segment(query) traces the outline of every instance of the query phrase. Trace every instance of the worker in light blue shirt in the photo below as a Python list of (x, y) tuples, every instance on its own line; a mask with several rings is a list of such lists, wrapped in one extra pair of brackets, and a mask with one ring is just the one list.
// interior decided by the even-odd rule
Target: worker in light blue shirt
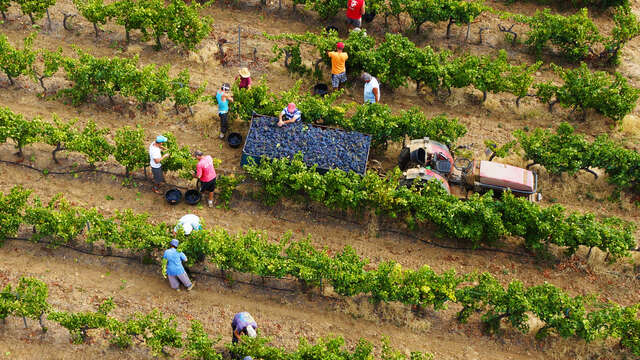
[(218, 106), (218, 112), (220, 120), (220, 139), (224, 139), (226, 133), (228, 129), (228, 121), (229, 103), (234, 101), (232, 94), (229, 91), (231, 86), (227, 83), (224, 83), (216, 94), (216, 98)]
[(186, 262), (187, 258), (185, 254), (177, 250), (179, 242), (176, 238), (170, 241), (170, 248), (165, 251), (163, 257), (167, 262), (166, 269), (166, 274), (169, 280), (171, 287), (177, 291), (180, 291), (180, 282), (187, 288), (188, 292), (193, 288), (194, 284), (190, 280), (181, 262)]

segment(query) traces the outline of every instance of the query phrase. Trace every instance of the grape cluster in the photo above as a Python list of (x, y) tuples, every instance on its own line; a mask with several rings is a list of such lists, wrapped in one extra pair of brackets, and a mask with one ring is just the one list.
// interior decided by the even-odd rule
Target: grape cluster
[(365, 173), (371, 138), (370, 136), (357, 132), (348, 132), (336, 129), (325, 129), (298, 121), (291, 124), (287, 124), (282, 127), (277, 126), (278, 119), (274, 117), (254, 117), (246, 141), (244, 149), (245, 154), (255, 157), (266, 156), (270, 158), (281, 158), (285, 157), (292, 158), (296, 153), (301, 152), (305, 163), (309, 165), (317, 164), (320, 169), (340, 169), (344, 171), (353, 171), (361, 174)]

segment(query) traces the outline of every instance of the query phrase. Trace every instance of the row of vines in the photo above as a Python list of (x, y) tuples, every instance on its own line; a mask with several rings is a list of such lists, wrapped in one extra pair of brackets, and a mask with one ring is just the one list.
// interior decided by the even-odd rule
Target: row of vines
[(634, 237), (635, 226), (631, 223), (614, 217), (598, 219), (591, 213), (568, 212), (558, 204), (545, 207), (505, 192), (499, 200), (488, 193), (482, 196), (474, 194), (464, 201), (448, 194), (435, 182), (421, 188), (408, 188), (398, 184), (402, 174), (397, 168), (391, 171), (383, 178), (370, 170), (364, 177), (335, 169), (321, 175), (302, 161), (299, 155), (293, 159), (263, 160), (257, 165), (251, 164), (244, 167), (250, 177), (261, 185), (263, 198), (266, 204), (274, 205), (282, 198), (301, 196), (311, 201), (325, 205), (329, 208), (362, 212), (367, 210), (399, 220), (411, 227), (422, 224), (432, 224), (440, 235), (469, 242), (474, 248), (484, 244), (495, 244), (507, 235), (523, 238), (525, 247), (537, 253), (545, 253), (551, 245), (559, 246), (568, 255), (574, 254), (581, 246), (598, 248), (616, 258), (629, 256), (629, 251), (637, 247)]
[(495, 56), (484, 56), (469, 55), (455, 56), (449, 50), (435, 51), (429, 46), (420, 48), (407, 38), (398, 34), (386, 34), (383, 42), (376, 44), (375, 39), (362, 32), (351, 32), (347, 39), (341, 40), (336, 32), (323, 30), (321, 34), (310, 33), (302, 34), (282, 34), (266, 37), (272, 40), (284, 40), (290, 44), (280, 46), (276, 44), (273, 49), (276, 55), (275, 60), (281, 57), (283, 53), (294, 54), (295, 58), (288, 63), (291, 71), (305, 74), (311, 71), (303, 65), (300, 56), (300, 44), (309, 44), (315, 48), (320, 61), (329, 62), (327, 51), (332, 51), (339, 40), (344, 42), (346, 51), (349, 55), (348, 65), (350, 74), (359, 74), (365, 71), (377, 77), (386, 86), (392, 89), (407, 85), (408, 80), (415, 82), (418, 89), (425, 85), (436, 95), (444, 91), (450, 94), (452, 89), (472, 86), (483, 92), (483, 101), (488, 93), (509, 93), (516, 96), (516, 105), (524, 97), (532, 96), (549, 105), (550, 112), (555, 104), (585, 112), (592, 109), (614, 120), (620, 120), (634, 109), (640, 94), (640, 89), (634, 88), (619, 72), (612, 76), (602, 71), (591, 71), (584, 63), (575, 69), (567, 69), (551, 64), (552, 69), (559, 79), (553, 81), (535, 82), (534, 75), (543, 63), (514, 65), (509, 63), (506, 52), (502, 50)]
[[(565, 337), (575, 337), (589, 342), (598, 339), (615, 338), (636, 355), (640, 354), (637, 338), (640, 324), (637, 314), (639, 305), (623, 307), (613, 303), (601, 302), (590, 296), (571, 296), (549, 283), (528, 287), (516, 279), (504, 287), (489, 273), (460, 275), (451, 270), (439, 275), (426, 265), (417, 270), (404, 269), (395, 261), (384, 261), (371, 270), (368, 259), (360, 258), (350, 246), (333, 255), (313, 247), (308, 239), (293, 241), (288, 233), (280, 239), (271, 240), (264, 234), (252, 231), (242, 234), (231, 234), (221, 229), (205, 229), (186, 236), (179, 234), (181, 241), (179, 250), (185, 251), (191, 264), (207, 260), (231, 277), (230, 271), (254, 274), (258, 276), (279, 278), (292, 277), (306, 285), (324, 288), (327, 284), (338, 294), (344, 296), (368, 295), (373, 303), (396, 302), (421, 307), (432, 306), (436, 311), (446, 308), (448, 303), (456, 303), (463, 306), (456, 318), (464, 322), (477, 313), (483, 313), (481, 318), (489, 331), (499, 331), (503, 319), (526, 334), (530, 315), (537, 318), (545, 324), (537, 333), (538, 339), (553, 334)], [(73, 207), (59, 195), (44, 206), (39, 200), (30, 201), (30, 191), (16, 186), (7, 195), (0, 194), (1, 228), (0, 239), (15, 237), (22, 225), (34, 229), (33, 242), (46, 238), (54, 245), (83, 242), (127, 250), (138, 254), (159, 255), (170, 239), (168, 224), (151, 224), (148, 214), (135, 214), (130, 210), (118, 211), (114, 217), (107, 217), (92, 209)]]
[[(134, 344), (145, 345), (154, 356), (169, 355), (169, 349), (183, 350), (180, 356), (185, 359), (223, 360), (222, 349), (215, 349), (222, 336), (213, 339), (205, 330), (201, 322), (197, 320), (190, 320), (190, 327), (186, 334), (177, 329), (179, 325), (174, 316), (162, 314), (157, 308), (146, 314), (140, 313), (132, 314), (121, 320), (109, 314), (117, 307), (111, 297), (100, 303), (95, 311), (72, 312), (57, 310), (49, 303), (48, 285), (36, 278), (22, 277), (15, 286), (7, 285), (0, 292), (0, 319), (5, 319), (10, 316), (22, 317), (27, 327), (27, 319), (39, 320), (43, 333), (48, 330), (45, 324), (45, 319), (68, 330), (74, 344), (89, 343), (91, 333), (100, 331), (109, 343), (121, 349), (131, 348)], [(252, 339), (246, 337), (241, 344), (226, 343), (224, 347), (233, 355), (239, 358), (250, 355), (257, 359), (272, 360), (282, 360), (306, 358), (319, 359), (359, 359), (364, 360), (373, 358), (373, 344), (361, 338), (352, 352), (345, 347), (345, 341), (340, 337), (329, 337), (318, 341), (314, 344), (301, 338), (298, 348), (292, 351), (268, 345), (270, 339), (262, 337)], [(386, 339), (382, 342), (381, 359), (390, 360), (431, 360), (432, 355), (413, 351), (408, 357), (390, 347)]]
[(104, 57), (95, 57), (79, 49), (77, 51), (77, 57), (67, 57), (62, 54), (62, 50), (52, 51), (42, 49), (36, 50), (32, 48), (34, 34), (24, 39), (24, 44), (21, 49), (14, 47), (4, 35), (0, 35), (0, 70), (6, 74), (12, 84), (17, 77), (23, 75), (37, 81), (46, 95), (45, 79), (52, 77), (61, 69), (65, 72), (65, 79), (71, 83), (71, 87), (60, 90), (56, 95), (69, 99), (75, 105), (96, 99), (100, 96), (108, 97), (112, 100), (115, 95), (134, 98), (145, 110), (149, 104), (160, 103), (170, 98), (177, 112), (180, 106), (189, 108), (201, 100), (206, 84), (196, 87), (190, 87), (190, 74), (186, 68), (175, 77), (169, 76), (170, 65), (159, 67), (154, 64), (140, 66), (138, 58)]
[[(586, 8), (567, 16), (553, 13), (548, 9), (538, 11), (532, 16), (511, 13), (494, 9), (484, 4), (483, 0), (466, 1), (460, 0), (371, 0), (366, 3), (368, 13), (384, 16), (386, 24), (389, 17), (395, 18), (402, 29), (401, 15), (407, 15), (412, 21), (411, 27), (418, 33), (423, 23), (428, 22), (434, 24), (448, 22), (446, 30), (446, 38), (450, 38), (451, 25), (467, 26), (466, 40), (468, 39), (471, 25), (482, 13), (489, 12), (497, 14), (503, 19), (515, 22), (511, 27), (498, 25), (498, 29), (510, 35), (515, 45), (518, 35), (513, 29), (515, 24), (523, 25), (528, 28), (524, 42), (538, 57), (544, 48), (554, 47), (566, 59), (573, 62), (599, 59), (602, 63), (615, 64), (619, 62), (620, 52), (630, 40), (640, 35), (640, 22), (632, 12), (628, 1), (591, 1), (592, 3), (599, 2), (607, 7), (614, 6), (613, 17), (614, 26), (609, 36), (604, 36), (589, 16)], [(317, 12), (321, 18), (331, 18), (346, 7), (346, 2), (330, 0), (293, 0)]]
[[(196, 1), (188, 5), (182, 0), (171, 0), (168, 5), (164, 0), (119, 0), (105, 4), (104, 0), (73, 0), (74, 4), (82, 16), (93, 24), (96, 38), (99, 34), (99, 26), (113, 20), (118, 25), (125, 28), (127, 44), (130, 40), (130, 31), (137, 30), (141, 32), (144, 40), (154, 38), (156, 50), (163, 46), (161, 40), (164, 35), (176, 44), (187, 50), (195, 50), (198, 44), (211, 33), (213, 20), (206, 16), (200, 16), (199, 12), (201, 5)], [(56, 0), (16, 0), (12, 1), (20, 5), (22, 12), (30, 17), (32, 23), (42, 18), (51, 6), (55, 5)], [(0, 0), (0, 9), (5, 20), (7, 20), (6, 13), (10, 7), (12, 0)], [(67, 28), (67, 17), (65, 16), (65, 28)]]
[[(439, 115), (430, 119), (417, 107), (402, 111), (397, 114), (392, 114), (391, 108), (384, 104), (339, 104), (335, 102), (343, 92), (337, 92), (321, 97), (300, 91), (300, 81), (288, 90), (278, 93), (271, 92), (265, 82), (261, 82), (250, 89), (240, 89), (235, 84), (233, 88), (234, 100), (230, 107), (230, 112), (241, 119), (250, 120), (253, 113), (272, 115), (278, 114), (289, 102), (295, 102), (302, 115), (302, 120), (306, 122), (317, 122), (327, 125), (334, 125), (349, 131), (358, 131), (372, 136), (372, 146), (378, 148), (385, 148), (389, 142), (402, 142), (407, 135), (411, 138), (420, 138), (427, 137), (448, 144), (454, 144), (457, 139), (465, 135), (467, 131), (466, 127), (455, 118), (449, 118), (444, 115)], [(351, 116), (346, 115), (350, 110), (354, 110)]]
[[(43, 143), (54, 147), (51, 158), (58, 163), (56, 156), (59, 151), (67, 151), (81, 154), (92, 168), (98, 162), (103, 162), (108, 160), (112, 157), (125, 168), (125, 174), (128, 178), (134, 170), (145, 169), (149, 163), (147, 136), (140, 126), (134, 128), (127, 126), (115, 130), (112, 142), (108, 136), (112, 130), (105, 128), (98, 128), (93, 121), (89, 121), (81, 128), (76, 126), (77, 120), (62, 121), (55, 116), (52, 122), (46, 122), (36, 118), (29, 120), (25, 119), (23, 115), (14, 113), (7, 108), (0, 108), (0, 144), (4, 143), (9, 139), (13, 140), (20, 154), (25, 146), (36, 143)], [(192, 179), (197, 162), (189, 148), (185, 146), (179, 146), (174, 135), (170, 133), (164, 133), (168, 140), (165, 152), (171, 155), (162, 163), (163, 170), (178, 172), (179, 176), (185, 179)], [(228, 207), (233, 191), (243, 178), (230, 174), (218, 176), (219, 199), (222, 206)]]
[[(535, 54), (540, 55), (542, 50), (550, 46), (557, 48), (563, 57), (573, 62), (597, 59), (610, 64), (618, 64), (621, 50), (629, 41), (640, 34), (640, 23), (632, 12), (628, 1), (589, 1), (588, 5), (597, 3), (603, 7), (616, 6), (613, 15), (614, 26), (610, 36), (603, 36), (589, 16), (586, 8), (572, 15), (566, 16), (552, 13), (547, 9), (530, 16), (495, 10), (480, 1), (442, 0), (373, 0), (366, 3), (370, 13), (382, 14), (385, 18), (394, 17), (400, 22), (401, 13), (411, 17), (413, 27), (417, 32), (425, 22), (436, 23), (448, 21), (447, 38), (449, 38), (451, 25), (467, 25), (467, 39), (470, 25), (483, 13), (488, 11), (496, 13), (504, 18), (529, 27), (524, 42)], [(73, 0), (81, 15), (93, 24), (97, 37), (99, 33), (99, 26), (112, 21), (125, 28), (127, 43), (131, 30), (139, 30), (145, 39), (154, 37), (157, 49), (161, 47), (161, 36), (166, 34), (169, 39), (189, 50), (195, 50), (197, 46), (211, 31), (211, 18), (199, 16), (200, 5), (195, 2), (187, 6), (183, 0), (172, 0), (168, 5), (162, 0), (120, 0), (107, 4), (102, 0)], [(333, 17), (346, 6), (346, 2), (331, 0), (294, 0), (294, 5), (301, 4), (315, 11), (323, 18)], [(32, 20), (41, 18), (50, 6), (55, 5), (55, 0), (40, 1), (17, 0), (24, 14), (28, 14)], [(510, 34), (515, 45), (518, 35), (511, 27), (499, 25), (499, 30)], [(0, 6), (3, 16), (9, 7), (11, 0), (2, 0)]]
[(593, 141), (588, 141), (583, 134), (575, 133), (572, 126), (562, 122), (554, 132), (548, 129), (536, 129), (529, 133), (519, 130), (514, 134), (524, 152), (525, 159), (533, 162), (529, 165), (540, 164), (550, 173), (556, 175), (566, 173), (573, 175), (582, 170), (588, 170), (593, 167), (603, 169), (608, 176), (608, 181), (621, 189), (630, 189), (636, 192), (640, 192), (640, 155), (637, 151), (625, 148), (617, 142), (612, 140), (606, 135), (600, 135)]

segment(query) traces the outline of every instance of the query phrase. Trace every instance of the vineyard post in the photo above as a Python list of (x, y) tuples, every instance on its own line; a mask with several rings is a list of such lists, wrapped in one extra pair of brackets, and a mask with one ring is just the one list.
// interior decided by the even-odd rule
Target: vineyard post
[(241, 31), (241, 27), (242, 26), (238, 25), (238, 60), (241, 66)]
[(53, 30), (52, 29), (52, 25), (50, 15), (48, 7), (46, 11), (47, 19), (47, 26), (49, 31)]
[(479, 33), (479, 40), (478, 44), (482, 45), (481, 44), (483, 43), (483, 39), (482, 36), (483, 32), (489, 29), (489, 27), (481, 27), (479, 30), (478, 35)]

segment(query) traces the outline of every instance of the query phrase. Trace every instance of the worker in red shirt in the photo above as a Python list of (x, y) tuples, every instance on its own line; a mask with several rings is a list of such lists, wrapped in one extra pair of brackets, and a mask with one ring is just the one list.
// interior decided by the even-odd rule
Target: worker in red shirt
[(196, 168), (196, 174), (193, 176), (201, 181), (201, 191), (203, 194), (208, 191), (208, 206), (213, 208), (213, 197), (216, 186), (216, 181), (217, 175), (213, 163), (212, 157), (208, 155), (204, 156), (203, 152), (198, 150), (194, 152), (194, 156), (198, 161)]
[(347, 0), (347, 9), (346, 13), (347, 19), (347, 24), (350, 31), (354, 28), (360, 28), (362, 24), (362, 17), (365, 13), (365, 0)]

